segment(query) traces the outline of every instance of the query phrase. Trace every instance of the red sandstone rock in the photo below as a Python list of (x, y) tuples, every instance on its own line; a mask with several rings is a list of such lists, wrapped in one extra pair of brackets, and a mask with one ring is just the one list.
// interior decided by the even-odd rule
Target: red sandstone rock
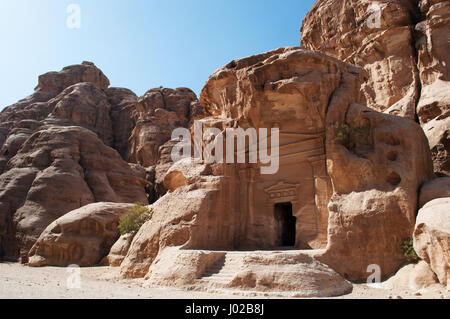
[[(449, 139), (449, 74), (450, 44), (447, 39), (450, 29), (450, 2), (441, 0), (433, 1), (421, 0), (405, 1), (399, 0), (367, 1), (319, 0), (314, 6), (304, 20), (301, 32), (301, 45), (307, 48), (323, 52), (349, 63), (364, 67), (369, 74), (361, 89), (366, 99), (367, 106), (388, 113), (403, 116), (414, 120), (418, 118), (429, 140), (435, 166), (435, 172), (440, 175), (449, 175), (450, 146)], [(373, 23), (379, 18), (379, 26)]]
[(448, 35), (450, 32), (450, 3), (447, 1), (435, 1), (421, 0), (420, 7), (424, 20), (415, 26), (418, 37), (416, 44), (418, 49), (418, 53), (420, 77), (422, 86), (420, 100), (417, 106), (417, 114), (421, 124), (429, 140), (436, 172), (440, 176), (450, 175), (450, 69), (450, 44), (448, 40)]
[(147, 184), (145, 170), (137, 165), (129, 166), (109, 146), (116, 148), (124, 159), (128, 158), (129, 140), (134, 124), (136, 95), (129, 90), (117, 88), (108, 88), (110, 82), (92, 63), (84, 62), (83, 64), (66, 67), (60, 72), (51, 72), (40, 76), (38, 85), (34, 94), (0, 112), (0, 141), (2, 145), (0, 156), (0, 199), (0, 238), (1, 244), (0, 255), (13, 259), (20, 255), (26, 261), (26, 253), (46, 226), (57, 218), (72, 210), (96, 201), (129, 202), (147, 202), (145, 191)]
[(269, 293), (287, 297), (327, 297), (343, 295), (352, 292), (352, 285), (327, 266), (319, 262), (306, 253), (292, 252), (264, 252), (260, 251), (252, 252), (232, 252), (185, 250), (174, 247), (165, 249), (160, 253), (150, 269), (145, 286), (158, 286), (189, 287), (195, 289), (236, 289), (240, 291), (257, 291), (264, 292), (267, 297)]
[(35, 90), (40, 91), (53, 92), (57, 94), (66, 88), (74, 84), (84, 82), (90, 82), (100, 89), (106, 89), (109, 85), (109, 81), (102, 71), (96, 67), (93, 63), (84, 61), (81, 65), (74, 65), (63, 68), (60, 72), (50, 72), (40, 76), (39, 78), (39, 82)]
[[(364, 280), (367, 276), (367, 267), (372, 264), (380, 265), (383, 278), (390, 276), (404, 263), (404, 257), (400, 249), (402, 242), (411, 236), (414, 226), (420, 185), (433, 178), (431, 159), (425, 135), (419, 125), (406, 119), (376, 112), (368, 108), (353, 104), (349, 106), (343, 118), (341, 105), (331, 100), (327, 118), (328, 125), (327, 134), (327, 168), (333, 184), (334, 193), (329, 204), (330, 216), (328, 228), (328, 242), (327, 251), (317, 258), (351, 280)], [(357, 127), (364, 127), (367, 135), (357, 143), (353, 150), (336, 143), (333, 137), (335, 133), (330, 124), (342, 120)]]
[(50, 223), (70, 211), (90, 203), (102, 201), (123, 203), (146, 202), (145, 181), (136, 175), (129, 165), (121, 159), (120, 155), (114, 150), (104, 145), (92, 131), (79, 127), (52, 127), (35, 132), (24, 144), (18, 154), (9, 161), (4, 174), (0, 176), (1, 202), (5, 204), (1, 212), (2, 219), (6, 221), (7, 234), (2, 234), (2, 245), (6, 256), (12, 258), (17, 257), (20, 250), (20, 256), (25, 256), (40, 234)]
[[(377, 112), (364, 106), (413, 119), (418, 118), (425, 129), (433, 153), (436, 173), (448, 174), (448, 100), (446, 87), (448, 83), (448, 4), (444, 1), (381, 1), (381, 26), (368, 28), (368, 2), (323, 0), (316, 3), (303, 26), (302, 45), (321, 51), (345, 61), (300, 48), (284, 48), (233, 61), (216, 71), (207, 82), (199, 100), (190, 89), (152, 89), (139, 99), (128, 89), (108, 88), (109, 81), (92, 63), (85, 63), (41, 76), (35, 94), (0, 112), (0, 256), (26, 258), (30, 249), (30, 265), (95, 265), (110, 252), (104, 261), (120, 267), (125, 277), (146, 277), (148, 284), (276, 291), (301, 291), (297, 296), (332, 296), (350, 292), (351, 286), (343, 277), (357, 281), (366, 280), (368, 265), (379, 264), (384, 278), (396, 272), (404, 261), (399, 244), (413, 232), (420, 185), (433, 178), (429, 146), (421, 128), (411, 120)], [(170, 156), (171, 149), (178, 142), (171, 140), (172, 129), (191, 126), (198, 119), (205, 128), (280, 128), (280, 169), (273, 175), (260, 174), (261, 164), (197, 164), (188, 159), (174, 164)], [(100, 201), (117, 202), (148, 202), (144, 189), (153, 204), (153, 216), (134, 237), (117, 241), (117, 219), (127, 204), (88, 204)], [(448, 252), (430, 244), (420, 234), (442, 238), (433, 228), (416, 228), (417, 248), (440, 278), (446, 278), (444, 256)], [(290, 213), (294, 236), (288, 247), (310, 251), (276, 252), (286, 249), (286, 220), (278, 213)], [(337, 140), (337, 130), (343, 125), (351, 130), (347, 143)], [(268, 250), (267, 254), (220, 252), (242, 250)], [(218, 268), (220, 276), (210, 275)], [(129, 166), (122, 158), (136, 163)]]
[(148, 91), (143, 97), (139, 98), (136, 106), (137, 122), (130, 139), (130, 161), (149, 167), (157, 164), (160, 158), (158, 152), (160, 147), (171, 139), (172, 132), (175, 128), (182, 127), (187, 127), (191, 119), (190, 114), (191, 104), (197, 101), (196, 95), (191, 90), (184, 88), (176, 89), (153, 89)]
[[(234, 61), (216, 71), (210, 78), (202, 92), (201, 101), (209, 117), (200, 120), (207, 127), (215, 127), (224, 130), (228, 127), (280, 127), (280, 170), (274, 175), (260, 175), (259, 165), (239, 164), (216, 164), (204, 169), (198, 164), (187, 161), (177, 163), (167, 170), (164, 180), (169, 192), (152, 205), (155, 215), (135, 237), (121, 266), (123, 275), (130, 277), (140, 277), (148, 275), (151, 281), (159, 282), (152, 268), (169, 247), (196, 250), (278, 250), (284, 244), (278, 240), (285, 235), (273, 215), (278, 204), (290, 202), (292, 215), (296, 218), (294, 247), (298, 249), (314, 249), (312, 256), (352, 280), (366, 280), (368, 266), (377, 263), (381, 266), (383, 278), (395, 273), (404, 262), (400, 247), (403, 240), (411, 236), (414, 226), (420, 184), (433, 177), (431, 158), (426, 138), (418, 124), (403, 118), (380, 113), (359, 105), (360, 80), (365, 76), (362, 70), (321, 54), (296, 48), (285, 48)], [(363, 137), (356, 140), (352, 148), (348, 148), (336, 140), (334, 123), (365, 128)], [(246, 277), (234, 287), (246, 287), (248, 281)]]
[(109, 146), (113, 146), (114, 137), (112, 124), (110, 116), (111, 108), (107, 96), (104, 91), (98, 88), (94, 85), (90, 83), (79, 83), (69, 87), (62, 92), (55, 98), (48, 102), (52, 111), (49, 115), (43, 122), (50, 125), (69, 126), (74, 125), (84, 127), (96, 133), (103, 143)]
[(414, 248), (420, 258), (429, 264), (431, 268), (438, 278), (440, 283), (448, 287), (450, 280), (450, 197), (436, 199), (426, 204), (419, 212), (414, 233)]
[(64, 215), (53, 222), (44, 230), (37, 241), (30, 250), (29, 257), (29, 266), (35, 267), (48, 265), (55, 266), (68, 266), (74, 264), (82, 267), (98, 265), (103, 258), (107, 255), (111, 247), (119, 237), (118, 225), (120, 216), (128, 212), (133, 206), (132, 204), (100, 203), (102, 202), (88, 205), (70, 212)]
[(127, 235), (122, 235), (114, 244), (111, 248), (109, 254), (108, 254), (103, 262), (104, 264), (115, 267), (119, 267), (127, 254), (131, 244), (134, 237), (134, 234), (125, 234)]
[(429, 202), (436, 199), (450, 197), (450, 177), (443, 177), (441, 178), (437, 178), (423, 185), (420, 190), (419, 206), (420, 208)]
[(118, 151), (125, 160), (128, 160), (129, 148), (129, 141), (132, 131), (135, 126), (135, 118), (137, 97), (131, 90), (120, 88), (108, 88), (106, 91), (111, 107), (111, 113), (110, 113), (112, 124), (114, 139), (113, 147)]

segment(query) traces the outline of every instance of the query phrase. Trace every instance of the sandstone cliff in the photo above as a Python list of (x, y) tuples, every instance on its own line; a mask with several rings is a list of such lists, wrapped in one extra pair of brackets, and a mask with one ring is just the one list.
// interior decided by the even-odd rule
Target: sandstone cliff
[(153, 201), (166, 191), (163, 187), (155, 190), (155, 166), (146, 171), (144, 167), (161, 163), (159, 147), (169, 141), (171, 130), (177, 126), (187, 126), (191, 119), (191, 106), (197, 99), (194, 93), (188, 89), (163, 89), (160, 100), (151, 98), (151, 91), (159, 95), (159, 90), (151, 90), (141, 100), (130, 90), (119, 88), (109, 88), (109, 80), (93, 63), (84, 62), (80, 65), (69, 66), (58, 72), (50, 72), (39, 77), (39, 83), (32, 95), (4, 109), (0, 114), (0, 257), (15, 260), (18, 256), (25, 262), (29, 250), (47, 226), (60, 217), (73, 210), (88, 204), (102, 201), (124, 203)]
[(301, 46), (328, 54), (349, 63), (363, 67), (367, 71), (368, 75), (361, 88), (366, 100), (366, 105), (382, 112), (399, 115), (420, 122), (428, 138), (434, 161), (435, 171), (438, 175), (450, 175), (450, 145), (449, 138), (450, 118), (450, 75), (448, 66), (450, 62), (450, 43), (447, 38), (450, 31), (450, 2), (443, 0), (396, 0), (368, 1), (318, 0), (303, 22), (301, 33)]

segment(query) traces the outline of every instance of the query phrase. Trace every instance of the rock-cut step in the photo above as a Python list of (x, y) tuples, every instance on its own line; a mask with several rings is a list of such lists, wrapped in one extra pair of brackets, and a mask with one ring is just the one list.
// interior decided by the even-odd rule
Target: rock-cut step
[(229, 284), (233, 280), (235, 276), (242, 268), (243, 263), (242, 262), (243, 254), (234, 254), (229, 252), (227, 253), (211, 266), (207, 268), (203, 274), (199, 279), (199, 281), (215, 286), (225, 286)]

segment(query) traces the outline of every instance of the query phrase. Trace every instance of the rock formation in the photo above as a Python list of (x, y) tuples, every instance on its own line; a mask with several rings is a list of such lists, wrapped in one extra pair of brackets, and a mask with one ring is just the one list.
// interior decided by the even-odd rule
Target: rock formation
[(432, 152), (436, 173), (440, 175), (449, 175), (450, 155), (449, 131), (450, 123), (449, 115), (450, 99), (450, 76), (448, 66), (450, 62), (450, 44), (447, 39), (450, 29), (450, 3), (446, 1), (412, 0), (357, 1), (329, 0), (319, 0), (314, 6), (304, 20), (301, 32), (301, 46), (328, 54), (349, 63), (364, 67), (368, 74), (366, 81), (362, 85), (361, 90), (364, 94), (367, 106), (391, 114), (403, 116), (420, 122), (428, 138)]
[(111, 108), (110, 114), (113, 130), (114, 147), (125, 160), (128, 160), (129, 151), (129, 139), (135, 126), (136, 109), (137, 95), (128, 89), (118, 88), (108, 88), (105, 92), (108, 98)]
[(431, 268), (438, 278), (440, 283), (444, 285), (448, 285), (450, 281), (450, 197), (433, 200), (424, 206), (419, 212), (414, 233), (414, 247), (420, 258), (429, 264)]
[(70, 211), (91, 203), (100, 201), (123, 202), (148, 202), (145, 190), (147, 185), (145, 171), (134, 165), (128, 165), (112, 147), (116, 147), (123, 157), (127, 158), (128, 140), (131, 134), (135, 95), (129, 90), (114, 88), (108, 88), (109, 82), (105, 75), (91, 63), (83, 61), (83, 64), (66, 67), (60, 72), (50, 72), (39, 77), (39, 83), (34, 93), (27, 98), (3, 110), (0, 114), (0, 124), (2, 135), (2, 146), (0, 160), (0, 231), (0, 256), (9, 259), (20, 257), (26, 262), (28, 251), (45, 228), (52, 222)]
[[(384, 277), (391, 275), (404, 263), (404, 257), (399, 248), (404, 240), (410, 236), (414, 227), (419, 188), (422, 183), (433, 178), (431, 162), (426, 139), (420, 127), (412, 121), (372, 111), (368, 108), (353, 104), (346, 110), (345, 121), (367, 129), (367, 137), (351, 151), (333, 142), (332, 138), (327, 139), (327, 166), (334, 188), (334, 193), (328, 206), (330, 213), (328, 229), (328, 251), (318, 258), (353, 280), (365, 280), (369, 263), (380, 265)], [(342, 116), (342, 110), (329, 107), (328, 120), (334, 123), (336, 116)], [(347, 257), (354, 254), (359, 257), (355, 260)], [(328, 134), (334, 134), (333, 130)]]
[(422, 186), (420, 191), (419, 206), (422, 207), (429, 202), (435, 199), (442, 198), (450, 197), (450, 177), (443, 177), (441, 178), (437, 178), (427, 183)]
[(36, 132), (27, 140), (16, 155), (8, 163), (5, 173), (0, 176), (2, 211), (2, 216), (6, 223), (6, 228), (11, 230), (1, 239), (7, 257), (15, 257), (20, 247), (20, 256), (25, 256), (44, 229), (53, 221), (72, 210), (94, 202), (106, 201), (123, 203), (146, 202), (145, 185), (144, 177), (137, 175), (129, 165), (121, 159), (117, 152), (103, 144), (94, 133), (84, 128), (72, 126), (63, 127), (59, 126), (53, 126)]
[[(216, 289), (224, 288), (273, 292), (294, 292), (298, 296), (334, 296), (349, 293), (353, 287), (329, 267), (315, 260), (307, 254), (291, 253), (270, 254), (221, 252), (217, 250), (228, 244), (219, 240), (224, 234), (215, 235), (215, 232), (220, 231), (211, 219), (215, 217), (215, 223), (228, 222), (221, 204), (226, 200), (221, 192), (224, 182), (222, 177), (210, 175), (214, 168), (185, 161), (181, 164), (176, 162), (167, 175), (166, 182), (169, 189), (174, 189), (151, 206), (154, 213), (151, 221), (147, 222), (135, 236), (125, 258), (121, 264), (121, 269), (124, 276), (129, 278), (146, 277), (148, 285), (161, 286), (190, 287)], [(221, 279), (216, 282), (205, 274), (217, 267), (222, 271)], [(183, 177), (185, 186), (179, 183), (175, 176)], [(196, 248), (209, 244), (209, 250), (200, 250)], [(215, 216), (207, 217), (211, 212), (215, 212)], [(224, 277), (224, 270), (230, 277)], [(204, 233), (207, 228), (211, 233)], [(229, 250), (234, 249), (229, 245)], [(233, 261), (227, 262), (227, 258)]]
[[(289, 209), (296, 220), (294, 248), (311, 249), (309, 253), (301, 252), (293, 255), (301, 259), (306, 254), (321, 264), (329, 266), (343, 276), (354, 281), (366, 280), (368, 265), (379, 264), (384, 278), (396, 272), (405, 261), (400, 249), (402, 241), (411, 236), (414, 226), (420, 185), (433, 178), (431, 157), (426, 137), (418, 124), (397, 116), (382, 114), (358, 104), (360, 83), (365, 71), (319, 53), (297, 48), (285, 48), (231, 62), (214, 73), (203, 89), (200, 101), (207, 113), (200, 121), (205, 128), (217, 128), (222, 132), (231, 127), (251, 128), (278, 127), (280, 131), (280, 170), (272, 175), (261, 175), (260, 164), (197, 164), (190, 159), (176, 163), (166, 172), (164, 183), (169, 192), (151, 206), (154, 212), (152, 220), (145, 224), (134, 238), (127, 254), (121, 265), (122, 273), (128, 277), (147, 277), (152, 284), (190, 285), (197, 275), (209, 286), (208, 271), (216, 266), (218, 257), (210, 251), (257, 250), (276, 250), (285, 245), (280, 241), (283, 231), (274, 217), (278, 209)], [(264, 277), (260, 277), (258, 267), (227, 252), (222, 269), (226, 280), (218, 283), (219, 287), (263, 290)], [(355, 141), (351, 146), (338, 142), (336, 123), (362, 129), (364, 133), (359, 137), (352, 135)], [(178, 266), (167, 271), (168, 263), (175, 258), (181, 262), (180, 254), (196, 260), (194, 264), (186, 262), (186, 276), (182, 278), (177, 275), (183, 273)], [(292, 288), (272, 280), (272, 290), (282, 287), (288, 291), (302, 286), (301, 282), (291, 280)], [(231, 271), (234, 262), (247, 265), (243, 273)], [(290, 260), (281, 258), (277, 267), (282, 270)], [(255, 253), (254, 260), (265, 260), (265, 256)], [(345, 291), (343, 281), (337, 285)]]
[(29, 256), (29, 266), (43, 266), (47, 265), (58, 266), (68, 266), (74, 264), (81, 266), (96, 266), (107, 255), (113, 245), (119, 237), (118, 223), (121, 216), (134, 206), (130, 204), (94, 203), (72, 211), (68, 213), (51, 223), (42, 233), (39, 238), (30, 251)]
[(157, 165), (160, 159), (159, 148), (171, 139), (172, 131), (179, 127), (187, 127), (190, 121), (191, 104), (197, 101), (196, 94), (189, 89), (184, 88), (180, 88), (175, 90), (169, 89), (153, 89), (148, 91), (143, 97), (138, 99), (136, 106), (137, 118), (136, 126), (132, 132), (130, 149), (130, 158), (132, 162), (139, 163), (145, 167)]
[[(0, 129), (4, 137), (0, 154), (0, 174), (6, 164), (17, 152), (21, 146), (34, 131), (44, 124), (48, 116), (54, 111), (53, 118), (60, 123), (64, 120), (69, 123), (90, 128), (97, 120), (97, 104), (105, 94), (101, 91), (109, 87), (109, 81), (102, 71), (89, 62), (83, 62), (83, 64), (66, 67), (61, 72), (50, 72), (39, 77), (39, 82), (33, 94), (15, 104), (5, 108), (0, 114)], [(99, 123), (102, 127), (97, 130), (110, 136), (112, 129), (106, 118), (111, 107), (102, 102), (99, 106)], [(82, 110), (74, 107), (78, 104), (83, 105)]]
[(297, 297), (327, 297), (344, 295), (352, 291), (352, 285), (327, 266), (315, 260), (307, 254), (284, 252), (222, 252), (191, 250), (181, 250), (175, 247), (171, 247), (164, 250), (157, 258), (149, 270), (149, 278), (145, 285), (152, 286), (169, 286), (198, 288), (199, 284), (205, 286), (212, 291), (222, 289), (234, 289), (274, 293), (282, 296)]
[(424, 261), (421, 261), (416, 264), (409, 264), (401, 269), (391, 278), (381, 285), (381, 287), (389, 289), (398, 288), (405, 290), (421, 291), (435, 286), (439, 286), (439, 282), (436, 276), (428, 264)]
[(110, 116), (111, 108), (107, 96), (104, 91), (98, 88), (94, 85), (90, 83), (79, 83), (73, 85), (66, 89), (49, 102), (49, 106), (52, 111), (43, 122), (44, 125), (77, 126), (86, 128), (94, 132), (102, 140), (105, 145), (113, 146), (113, 129)]
[(108, 254), (102, 262), (103, 264), (115, 267), (119, 267), (123, 261), (127, 254), (134, 236), (133, 234), (125, 234), (120, 237), (114, 244), (111, 248)]
[[(32, 266), (105, 265), (118, 266), (123, 277), (146, 279), (146, 285), (206, 289), (233, 289), (300, 297), (327, 297), (350, 293), (353, 282), (365, 282), (373, 265), (379, 266), (383, 280), (398, 272), (388, 283), (414, 286), (418, 289), (436, 283), (449, 284), (449, 176), (449, 100), (449, 1), (403, 0), (364, 1), (318, 0), (304, 21), (300, 47), (287, 47), (232, 61), (212, 74), (202, 91), (200, 101), (190, 89), (152, 88), (141, 97), (124, 88), (109, 88), (109, 79), (90, 61), (41, 76), (35, 93), (0, 112), (0, 258), (25, 261)], [(152, 216), (135, 235), (118, 236), (117, 222), (135, 201), (150, 205)], [(175, 128), (184, 128), (192, 135), (181, 142), (186, 143), (199, 134), (201, 141), (191, 146), (192, 155), (174, 163), (171, 154), (182, 139), (172, 135)], [(407, 263), (400, 246), (412, 236), (421, 263), (398, 270)], [(240, 148), (232, 149), (233, 160), (218, 157), (221, 151), (241, 144), (233, 129), (247, 136)]]
[(170, 158), (172, 130), (178, 127), (188, 127), (203, 111), (194, 93), (188, 89), (151, 89), (140, 99), (130, 90), (119, 88), (109, 88), (109, 79), (92, 63), (84, 61), (82, 65), (69, 66), (58, 72), (50, 72), (39, 77), (39, 82), (34, 93), (25, 99), (4, 109), (0, 114), (0, 140), (1, 144), (0, 163), (0, 256), (10, 259), (20, 257), (26, 262), (28, 251), (45, 228), (52, 222), (70, 211), (91, 203), (104, 201), (129, 203), (154, 201), (166, 192), (163, 181), (164, 175), (172, 163)]
[(150, 201), (154, 201), (166, 193), (167, 189), (164, 187), (163, 180), (165, 173), (173, 163), (170, 154), (174, 144), (171, 140), (173, 130), (181, 127), (188, 128), (195, 118), (202, 114), (202, 107), (199, 106), (197, 98), (194, 92), (186, 88), (169, 89), (165, 88), (149, 90), (143, 97), (139, 98), (136, 104), (136, 124), (131, 134), (129, 148), (129, 162), (138, 163), (147, 168), (148, 172), (149, 189), (148, 190)]

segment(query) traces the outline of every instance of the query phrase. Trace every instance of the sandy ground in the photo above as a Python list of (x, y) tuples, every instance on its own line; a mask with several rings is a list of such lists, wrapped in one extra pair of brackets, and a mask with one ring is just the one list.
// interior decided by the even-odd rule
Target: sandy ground
[[(216, 299), (269, 298), (270, 296), (248, 294), (247, 297), (230, 293), (212, 293), (197, 291), (189, 291), (172, 288), (143, 288), (143, 280), (124, 280), (119, 277), (118, 268), (100, 267), (84, 268), (80, 269), (80, 288), (68, 289), (68, 282), (71, 283), (73, 272), (69, 272), (67, 268), (48, 267), (34, 268), (15, 263), (0, 263), (0, 299)], [(338, 298), (347, 299), (421, 299), (425, 298), (440, 299), (450, 299), (450, 295), (447, 291), (437, 289), (426, 291), (417, 292), (400, 289), (382, 289), (372, 288), (362, 284), (354, 285), (353, 293)]]

